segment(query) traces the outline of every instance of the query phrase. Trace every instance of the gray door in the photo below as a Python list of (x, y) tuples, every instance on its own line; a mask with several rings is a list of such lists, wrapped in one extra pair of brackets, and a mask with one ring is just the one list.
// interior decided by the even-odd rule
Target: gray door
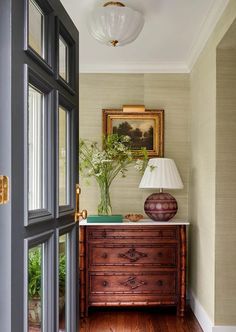
[(77, 327), (77, 291), (77, 226), (74, 220), (76, 198), (75, 194), (78, 174), (78, 158), (77, 154), (78, 132), (78, 32), (59, 0), (0, 0), (0, 68), (1, 72), (0, 83), (0, 175), (4, 175), (9, 182), (9, 197), (0, 206), (0, 331), (8, 332), (62, 332), (75, 332)]

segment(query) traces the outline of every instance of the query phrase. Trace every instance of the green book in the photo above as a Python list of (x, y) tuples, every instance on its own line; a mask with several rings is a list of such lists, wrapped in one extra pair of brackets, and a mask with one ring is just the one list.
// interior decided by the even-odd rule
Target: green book
[(87, 217), (87, 222), (90, 223), (111, 223), (109, 222), (116, 223), (122, 223), (123, 219), (123, 216), (121, 215), (91, 215)]

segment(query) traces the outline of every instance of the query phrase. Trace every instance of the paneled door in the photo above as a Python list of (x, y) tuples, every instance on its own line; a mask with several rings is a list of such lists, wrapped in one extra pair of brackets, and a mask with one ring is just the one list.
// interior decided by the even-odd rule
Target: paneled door
[(77, 313), (79, 309), (77, 303), (78, 284), (77, 261), (77, 225), (75, 221), (76, 199), (76, 183), (78, 183), (78, 32), (59, 0), (1, 0), (0, 39), (2, 48), (0, 66), (2, 76), (0, 80), (0, 98), (2, 103), (0, 114), (0, 148), (1, 154), (0, 175), (5, 175), (9, 185), (7, 199), (0, 206), (0, 243), (1, 258), (0, 287), (0, 331), (9, 332), (78, 332)]

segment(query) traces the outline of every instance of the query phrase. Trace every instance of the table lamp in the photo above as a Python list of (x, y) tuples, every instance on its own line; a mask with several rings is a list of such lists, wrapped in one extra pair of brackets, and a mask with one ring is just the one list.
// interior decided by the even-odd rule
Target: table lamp
[(176, 199), (171, 195), (169, 193), (163, 192), (163, 189), (183, 189), (183, 183), (180, 176), (175, 163), (172, 159), (164, 158), (153, 158), (149, 160), (149, 161), (142, 178), (140, 183), (139, 188), (146, 189), (160, 189), (160, 193), (154, 193), (148, 196), (144, 204), (144, 209), (149, 218), (156, 221), (167, 221), (174, 217), (178, 209), (178, 205)]

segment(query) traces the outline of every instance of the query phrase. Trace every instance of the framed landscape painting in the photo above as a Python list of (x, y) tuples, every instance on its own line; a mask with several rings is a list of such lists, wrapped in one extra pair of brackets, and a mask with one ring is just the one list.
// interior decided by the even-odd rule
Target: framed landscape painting
[(146, 110), (142, 112), (123, 112), (122, 110), (108, 109), (103, 109), (103, 131), (104, 135), (109, 134), (115, 133), (121, 135), (128, 135), (131, 139), (131, 149), (134, 151), (140, 151), (144, 146), (147, 150), (149, 157), (163, 157), (164, 151), (164, 110)]

